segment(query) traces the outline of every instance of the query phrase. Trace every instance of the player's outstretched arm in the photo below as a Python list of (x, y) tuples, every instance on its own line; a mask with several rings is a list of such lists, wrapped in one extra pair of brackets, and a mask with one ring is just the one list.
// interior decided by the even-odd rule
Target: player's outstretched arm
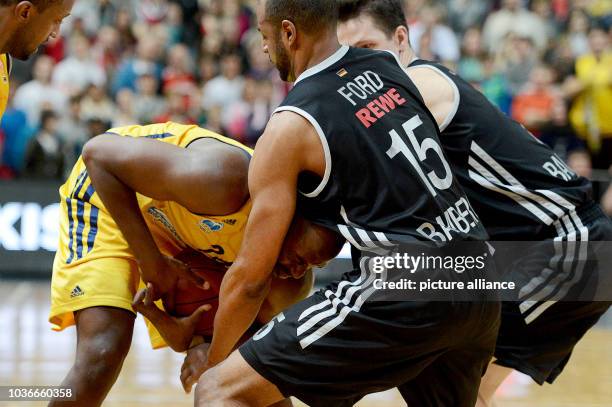
[(225, 275), (220, 290), (219, 305), (214, 324), (214, 334), (209, 352), (208, 366), (213, 366), (226, 358), (249, 326), (253, 323), (270, 288), (272, 272), (295, 211), (298, 175), (304, 170), (323, 175), (325, 163), (321, 143), (312, 126), (300, 116), (291, 112), (283, 112), (273, 116), (256, 148), (249, 172), (249, 186), (253, 205), (239, 254), (236, 260)]

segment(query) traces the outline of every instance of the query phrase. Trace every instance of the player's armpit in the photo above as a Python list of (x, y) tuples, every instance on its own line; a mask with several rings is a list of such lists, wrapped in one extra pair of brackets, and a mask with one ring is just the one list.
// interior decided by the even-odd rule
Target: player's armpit
[(234, 212), (243, 205), (248, 196), (247, 176), (249, 160), (239, 148), (222, 143), (212, 139), (194, 142), (194, 147), (184, 148), (153, 139), (125, 137), (109, 134), (102, 134), (89, 141), (85, 146), (83, 152), (83, 159), (88, 167), (94, 165), (107, 171), (133, 190), (151, 198), (176, 202), (193, 212), (214, 215), (222, 215)]
[(430, 67), (424, 66), (415, 66), (407, 69), (408, 76), (415, 84), (424, 100), (427, 107), (434, 117), (439, 127), (446, 126), (455, 114), (459, 100), (459, 95), (453, 83), (441, 73)]

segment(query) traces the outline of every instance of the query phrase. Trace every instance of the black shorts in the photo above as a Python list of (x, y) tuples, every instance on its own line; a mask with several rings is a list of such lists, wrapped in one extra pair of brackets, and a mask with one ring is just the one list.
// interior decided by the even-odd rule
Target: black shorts
[(410, 406), (473, 406), (476, 400), (480, 379), (492, 357), (499, 324), (500, 302), (396, 302), (366, 301), (371, 294), (372, 281), (371, 274), (365, 271), (354, 270), (345, 274), (342, 281), (334, 283), (280, 314), (239, 349), (240, 353), (257, 372), (276, 385), (285, 397), (294, 396), (311, 406), (351, 406), (367, 394), (399, 386)]
[[(598, 301), (574, 300), (567, 295), (568, 300), (559, 299), (557, 290), (557, 297), (551, 293), (550, 298), (541, 298), (537, 301), (523, 302), (503, 302), (502, 307), (502, 320), (495, 352), (496, 364), (517, 370), (530, 376), (539, 384), (546, 382), (552, 383), (561, 372), (567, 363), (576, 344), (607, 310), (611, 304), (600, 296)], [(570, 251), (565, 245), (560, 261), (556, 262), (561, 273), (561, 267), (569, 267), (568, 276), (583, 276), (565, 281), (578, 283), (573, 288), (584, 289), (579, 283), (612, 271), (605, 269), (611, 265), (599, 263), (593, 255), (581, 261), (579, 247), (587, 247), (583, 242), (588, 240), (588, 249), (595, 245), (591, 242), (612, 241), (612, 222), (603, 213), (598, 205), (592, 204), (582, 210), (578, 210), (572, 220), (566, 220), (556, 236), (551, 234), (551, 239), (576, 240)], [(524, 256), (525, 261), (533, 261), (539, 254), (536, 250)], [(542, 264), (550, 266), (551, 260), (540, 255)], [(575, 233), (571, 235), (571, 228), (575, 228)], [(498, 264), (498, 270), (504, 266)], [(609, 280), (609, 273), (604, 277)], [(589, 282), (587, 287), (593, 284)]]

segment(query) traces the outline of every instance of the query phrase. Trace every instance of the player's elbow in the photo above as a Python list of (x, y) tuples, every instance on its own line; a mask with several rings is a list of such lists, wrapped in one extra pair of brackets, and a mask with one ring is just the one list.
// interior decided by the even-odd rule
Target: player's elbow
[(264, 281), (254, 281), (248, 282), (244, 285), (243, 292), (247, 298), (255, 300), (259, 300), (265, 298), (269, 290), (270, 284), (270, 280), (268, 279)]
[(230, 286), (230, 291), (239, 293), (238, 295), (248, 300), (262, 301), (268, 294), (270, 289), (272, 276), (271, 275), (264, 278), (253, 276), (248, 274), (248, 268), (245, 274), (240, 273), (232, 275), (228, 282)]
[(101, 135), (91, 139), (84, 145), (81, 156), (85, 164), (88, 168), (93, 165), (103, 163), (107, 153), (106, 143), (107, 141), (103, 135)]

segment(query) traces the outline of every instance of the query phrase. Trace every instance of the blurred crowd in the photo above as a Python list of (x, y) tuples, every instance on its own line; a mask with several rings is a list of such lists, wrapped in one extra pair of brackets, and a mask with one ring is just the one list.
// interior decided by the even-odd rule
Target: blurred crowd
[[(25, 64), (15, 64), (11, 79), (11, 98), (0, 131), (0, 177), (63, 178), (71, 168), (86, 140), (110, 128), (129, 124), (173, 121), (198, 124), (253, 146), (261, 134), (270, 115), (289, 89), (280, 79), (262, 49), (254, 12), (255, 0), (78, 0), (59, 38), (46, 45), (35, 58)], [(451, 67), (477, 87), (506, 114), (525, 125), (534, 135), (552, 146), (577, 173), (590, 177), (593, 169), (610, 170), (612, 160), (612, 0), (405, 0), (411, 42), (420, 57), (439, 61)]]

